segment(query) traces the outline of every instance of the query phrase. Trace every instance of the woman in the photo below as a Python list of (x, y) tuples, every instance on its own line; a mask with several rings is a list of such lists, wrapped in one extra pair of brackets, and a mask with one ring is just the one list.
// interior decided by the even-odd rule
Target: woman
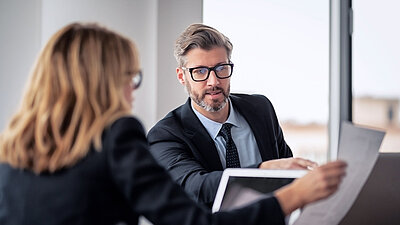
[(191, 201), (149, 154), (147, 141), (141, 124), (129, 114), (133, 100), (132, 93), (140, 85), (141, 75), (137, 50), (132, 42), (118, 34), (96, 25), (71, 24), (58, 31), (48, 42), (36, 62), (22, 105), (0, 137), (0, 220), (0, 224), (115, 224), (122, 222), (129, 224), (137, 224), (138, 216), (143, 215), (156, 224), (284, 224), (284, 216), (299, 207), (327, 196), (336, 190), (344, 173), (345, 164), (341, 162), (330, 163), (320, 167), (289, 185), (275, 192), (274, 197), (263, 199), (247, 207), (233, 211), (213, 214)]

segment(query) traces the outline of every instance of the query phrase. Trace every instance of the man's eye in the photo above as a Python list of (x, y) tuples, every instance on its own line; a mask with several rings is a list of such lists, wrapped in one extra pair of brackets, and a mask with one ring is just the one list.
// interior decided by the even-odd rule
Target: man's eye
[(208, 70), (207, 68), (196, 68), (198, 69), (194, 69), (192, 72), (196, 74), (202, 75), (207, 74)]
[(219, 72), (227, 69), (227, 66), (225, 65), (220, 65), (222, 66), (218, 66), (216, 69), (217, 72)]

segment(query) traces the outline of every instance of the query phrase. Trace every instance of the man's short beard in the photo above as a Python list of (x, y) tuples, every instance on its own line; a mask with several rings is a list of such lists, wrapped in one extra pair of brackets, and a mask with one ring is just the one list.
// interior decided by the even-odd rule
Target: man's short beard
[(226, 105), (228, 101), (228, 99), (229, 98), (225, 97), (223, 102), (218, 106), (214, 107), (211, 106), (206, 104), (203, 100), (199, 101), (199, 100), (192, 97), (192, 95), (190, 95), (191, 99), (198, 105), (205, 110), (209, 112), (217, 112), (223, 109)]
[(209, 112), (217, 112), (221, 110), (225, 107), (228, 102), (229, 91), (230, 88), (228, 86), (228, 92), (226, 93), (224, 92), (222, 88), (220, 88), (221, 91), (224, 96), (224, 100), (223, 101), (220, 105), (213, 107), (211, 105), (207, 105), (203, 99), (195, 98), (197, 97), (193, 95), (191, 91), (191, 88), (187, 82), (185, 86), (184, 85), (185, 90), (188, 94), (191, 99), (199, 106), (205, 110)]

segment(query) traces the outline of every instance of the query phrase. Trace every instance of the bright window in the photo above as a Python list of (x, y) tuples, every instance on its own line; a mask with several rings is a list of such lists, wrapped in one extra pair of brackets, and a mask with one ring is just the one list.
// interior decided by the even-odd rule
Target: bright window
[(234, 0), (204, 0), (203, 17), (203, 22), (216, 28), (230, 38), (233, 45), (232, 61), (235, 65), (233, 76), (231, 80), (231, 92), (263, 94), (269, 98), (274, 106), (284, 132), (286, 140), (296, 157), (304, 157), (322, 163), (327, 160), (328, 138), (329, 76), (329, 0)]
[(354, 18), (353, 49), (353, 120), (355, 123), (383, 129), (387, 132), (382, 144), (380, 151), (387, 152), (400, 152), (400, 59), (400, 31), (399, 27), (400, 16), (397, 11), (400, 7), (400, 2), (388, 0), (377, 1), (367, 0), (353, 0)]

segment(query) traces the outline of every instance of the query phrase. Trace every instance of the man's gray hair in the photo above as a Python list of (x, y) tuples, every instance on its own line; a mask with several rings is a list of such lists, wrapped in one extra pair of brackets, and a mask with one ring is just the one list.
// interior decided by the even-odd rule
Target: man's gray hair
[(180, 68), (186, 64), (186, 60), (185, 56), (189, 50), (196, 48), (202, 48), (200, 49), (210, 50), (215, 47), (225, 47), (229, 61), (230, 59), (233, 46), (229, 39), (224, 35), (214, 28), (206, 25), (200, 24), (192, 24), (186, 28), (176, 41), (175, 45), (174, 54)]

